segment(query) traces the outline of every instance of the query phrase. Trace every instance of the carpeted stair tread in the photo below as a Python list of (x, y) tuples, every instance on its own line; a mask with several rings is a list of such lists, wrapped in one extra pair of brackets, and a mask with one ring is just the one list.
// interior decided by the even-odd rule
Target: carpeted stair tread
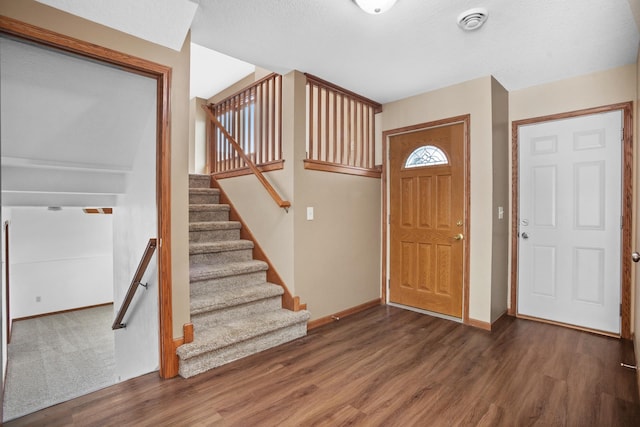
[(194, 282), (197, 281), (215, 279), (232, 276), (253, 273), (268, 270), (268, 264), (262, 261), (256, 260), (231, 263), (227, 263), (223, 265), (217, 265), (213, 266), (208, 264), (195, 265), (190, 267), (190, 281)]
[(264, 313), (233, 321), (214, 327), (196, 333), (194, 341), (190, 343), (178, 347), (177, 353), (180, 358), (184, 360), (236, 344), (275, 331), (282, 329), (295, 324), (308, 321), (310, 317), (310, 313), (305, 310), (295, 312), (284, 309), (272, 312)]
[(209, 175), (193, 174), (189, 174), (189, 187), (192, 188), (210, 188), (211, 178)]
[(231, 241), (221, 241), (207, 242), (189, 243), (189, 255), (197, 254), (215, 253), (231, 251), (253, 249), (254, 243), (248, 240), (235, 240)]
[(241, 229), (241, 223), (237, 221), (211, 221), (207, 222), (194, 222), (189, 224), (189, 232), (198, 231), (205, 231), (224, 230)]
[(189, 212), (217, 212), (230, 211), (230, 206), (226, 204), (189, 204)]
[(264, 299), (280, 296), (284, 293), (283, 288), (277, 285), (269, 283), (245, 287), (219, 291), (212, 295), (196, 297), (191, 297), (190, 307), (191, 315), (199, 314), (221, 309), (237, 306)]
[(189, 188), (189, 193), (191, 194), (206, 195), (216, 195), (220, 194), (220, 190), (215, 188)]

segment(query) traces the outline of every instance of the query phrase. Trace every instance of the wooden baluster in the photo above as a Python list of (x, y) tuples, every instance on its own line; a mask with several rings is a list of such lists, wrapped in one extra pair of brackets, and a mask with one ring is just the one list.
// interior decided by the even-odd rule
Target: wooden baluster
[(282, 80), (280, 75), (276, 75), (274, 79), (277, 88), (276, 93), (276, 121), (275, 119), (276, 127), (276, 147), (274, 155), (272, 160), (280, 160), (282, 157)]
[(324, 98), (325, 106), (324, 118), (325, 122), (325, 132), (323, 142), (325, 146), (325, 150), (324, 161), (329, 161), (329, 150), (330, 146), (329, 129), (329, 90), (325, 88), (324, 92), (325, 94), (325, 100)]
[(358, 145), (360, 153), (360, 162), (359, 167), (365, 167), (365, 146), (366, 148), (365, 141), (365, 129), (364, 125), (365, 123), (364, 114), (364, 110), (365, 106), (363, 103), (359, 103), (360, 107), (359, 111), (360, 113), (360, 119), (359, 123), (360, 131), (360, 136), (358, 140)]
[(314, 139), (313, 128), (314, 119), (313, 110), (313, 105), (314, 107), (313, 100), (314, 99), (313, 92), (313, 85), (309, 83), (307, 84), (308, 92), (308, 103), (309, 101), (308, 107), (309, 111), (308, 116), (308, 125), (309, 127), (308, 132), (308, 136), (309, 140), (307, 158), (310, 159), (314, 159), (313, 154)]
[(322, 93), (322, 88), (318, 86), (317, 98), (316, 105), (317, 103), (316, 117), (316, 121), (317, 143), (317, 153), (315, 158), (318, 160), (322, 160), (322, 143), (323, 145), (322, 136), (322, 124), (321, 120), (322, 114), (322, 99), (321, 101)]
[(276, 153), (276, 144), (275, 133), (276, 124), (275, 120), (276, 114), (275, 85), (275, 80), (272, 78), (269, 82), (270, 91), (271, 109), (271, 121), (270, 125), (271, 135), (271, 141), (272, 153)]
[(257, 108), (255, 103), (256, 93), (255, 87), (252, 87), (250, 91), (250, 95), (249, 111), (253, 110), (253, 114), (249, 116), (252, 118), (253, 125), (251, 128), (251, 140), (253, 144), (253, 149), (255, 154), (256, 164), (260, 164), (263, 162), (261, 153), (257, 142), (256, 127), (257, 120), (256, 117), (256, 112)]
[(338, 152), (337, 154), (338, 146), (338, 95), (335, 91), (333, 94), (333, 155), (331, 160), (334, 164), (338, 162)]
[(351, 130), (352, 118), (351, 99), (347, 97), (347, 127), (346, 131), (347, 135), (347, 159), (346, 164), (349, 165), (351, 164), (352, 138)]
[(368, 111), (369, 125), (369, 129), (368, 133), (369, 137), (370, 155), (370, 161), (368, 165), (369, 168), (375, 168), (375, 117), (372, 106), (369, 106)]

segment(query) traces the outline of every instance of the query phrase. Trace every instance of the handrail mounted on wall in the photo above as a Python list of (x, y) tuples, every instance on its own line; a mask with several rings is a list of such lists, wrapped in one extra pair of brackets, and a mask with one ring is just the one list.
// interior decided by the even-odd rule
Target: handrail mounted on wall
[(113, 330), (125, 328), (127, 323), (123, 323), (124, 317), (132, 301), (138, 286), (142, 286), (146, 288), (148, 284), (143, 284), (141, 281), (147, 268), (151, 258), (152, 257), (157, 245), (157, 238), (150, 238), (141, 260), (134, 275), (125, 298), (112, 325)]

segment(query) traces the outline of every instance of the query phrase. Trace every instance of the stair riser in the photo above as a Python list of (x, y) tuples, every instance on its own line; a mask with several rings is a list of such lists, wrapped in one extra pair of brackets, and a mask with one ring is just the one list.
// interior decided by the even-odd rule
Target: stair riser
[(201, 177), (194, 177), (190, 176), (189, 179), (189, 187), (192, 188), (210, 188), (211, 179), (207, 176)]
[(219, 204), (219, 194), (189, 194), (189, 204)]
[(226, 322), (256, 314), (269, 312), (281, 309), (282, 305), (281, 296), (276, 296), (240, 305), (203, 313), (191, 315), (191, 320), (194, 325), (194, 329), (196, 334), (202, 329)]
[(229, 211), (189, 211), (189, 222), (200, 222), (223, 221), (229, 221)]
[(225, 241), (240, 240), (240, 229), (226, 229), (224, 230), (217, 230), (197, 231), (193, 231), (189, 232), (189, 238), (190, 242), (196, 243), (200, 243), (218, 241)]
[(235, 250), (211, 253), (191, 254), (189, 258), (191, 266), (199, 264), (204, 264), (216, 266), (228, 263), (248, 261), (252, 259), (252, 249), (243, 249), (241, 250)]
[(206, 280), (196, 281), (192, 281), (190, 285), (190, 293), (191, 297), (209, 295), (218, 291), (260, 284), (266, 282), (266, 272), (264, 271), (257, 272)]
[(184, 378), (188, 378), (216, 367), (288, 342), (306, 335), (307, 327), (306, 322), (301, 322), (240, 343), (184, 360), (180, 360), (179, 365), (179, 375)]

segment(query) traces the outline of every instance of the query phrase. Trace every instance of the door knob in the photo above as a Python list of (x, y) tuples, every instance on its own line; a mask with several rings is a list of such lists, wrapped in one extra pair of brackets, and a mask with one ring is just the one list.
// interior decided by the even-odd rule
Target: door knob
[(636, 263), (640, 261), (640, 253), (639, 253), (636, 251), (635, 250), (632, 254), (632, 258), (633, 262), (637, 262)]
[(527, 233), (525, 232), (522, 233), (522, 238), (524, 239), (528, 239), (529, 237)]
[(452, 237), (454, 238), (452, 239), (457, 240), (463, 240), (464, 237), (463, 234), (458, 234)]

